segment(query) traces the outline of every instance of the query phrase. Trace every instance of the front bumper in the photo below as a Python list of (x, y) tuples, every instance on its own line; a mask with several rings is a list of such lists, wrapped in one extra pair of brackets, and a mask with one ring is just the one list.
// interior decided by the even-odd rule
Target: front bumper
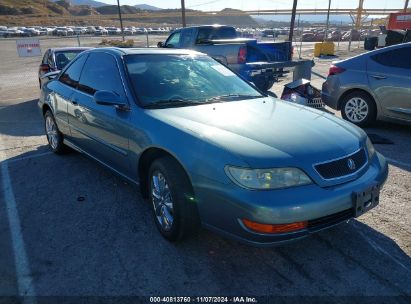
[[(353, 193), (363, 191), (373, 185), (383, 186), (388, 174), (388, 166), (383, 156), (377, 153), (372, 159), (367, 171), (356, 180), (335, 186), (322, 188), (315, 184), (304, 186), (278, 190), (260, 191), (252, 191), (244, 189), (234, 184), (221, 184), (210, 181), (197, 176), (194, 185), (194, 189), (203, 226), (231, 238), (247, 244), (258, 246), (267, 246), (280, 244), (305, 237), (315, 232), (328, 228), (346, 221), (354, 217)], [(247, 229), (242, 223), (240, 219), (247, 219), (257, 223), (272, 224), (282, 224), (308, 221), (308, 227), (297, 232), (277, 234), (269, 234), (257, 233)]]

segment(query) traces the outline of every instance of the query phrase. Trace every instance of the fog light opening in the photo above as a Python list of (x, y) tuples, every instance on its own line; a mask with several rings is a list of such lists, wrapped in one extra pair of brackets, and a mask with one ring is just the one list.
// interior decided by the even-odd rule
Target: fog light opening
[(242, 219), (242, 224), (243, 222), (244, 226), (251, 230), (255, 232), (262, 233), (271, 234), (282, 233), (293, 232), (307, 228), (307, 221), (298, 222), (286, 224), (263, 224), (251, 221), (247, 219)]

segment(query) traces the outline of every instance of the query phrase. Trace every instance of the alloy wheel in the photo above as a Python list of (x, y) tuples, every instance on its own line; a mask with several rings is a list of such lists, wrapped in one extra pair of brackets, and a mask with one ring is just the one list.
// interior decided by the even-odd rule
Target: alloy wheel
[(170, 190), (167, 182), (163, 174), (158, 171), (154, 171), (151, 177), (151, 191), (152, 201), (156, 218), (159, 223), (164, 231), (170, 231), (172, 227), (174, 219), (174, 214), (173, 203)]
[(369, 108), (367, 102), (363, 99), (359, 97), (355, 97), (350, 99), (349, 99), (345, 105), (344, 110), (346, 115), (349, 120), (355, 123), (359, 123), (365, 120), (368, 115), (369, 111)]
[(48, 140), (48, 141), (50, 145), (53, 149), (57, 149), (58, 143), (58, 133), (56, 125), (52, 117), (51, 116), (47, 116), (45, 122), (45, 127)]

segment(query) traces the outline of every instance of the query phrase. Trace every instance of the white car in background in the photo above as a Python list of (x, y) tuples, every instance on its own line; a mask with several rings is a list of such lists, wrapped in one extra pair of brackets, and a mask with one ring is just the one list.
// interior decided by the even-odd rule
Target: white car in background
[(83, 27), (75, 27), (73, 30), (74, 34), (78, 35), (82, 35), (87, 33), (87, 29)]
[(108, 30), (103, 27), (99, 26), (97, 27), (96, 28), (95, 35), (108, 35)]

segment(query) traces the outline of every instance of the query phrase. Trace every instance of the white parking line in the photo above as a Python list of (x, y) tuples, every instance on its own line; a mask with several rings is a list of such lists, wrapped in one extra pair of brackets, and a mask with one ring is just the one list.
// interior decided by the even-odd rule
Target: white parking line
[[(36, 304), (35, 291), (28, 260), (21, 228), (20, 219), (18, 213), (15, 197), (12, 186), (9, 173), (8, 164), (6, 160), (6, 156), (4, 152), (0, 150), (1, 171), (3, 192), (9, 224), (14, 257), (15, 266), (17, 278), (18, 292), (21, 297), (24, 304)], [(2, 146), (2, 141), (0, 137), (0, 146)]]

